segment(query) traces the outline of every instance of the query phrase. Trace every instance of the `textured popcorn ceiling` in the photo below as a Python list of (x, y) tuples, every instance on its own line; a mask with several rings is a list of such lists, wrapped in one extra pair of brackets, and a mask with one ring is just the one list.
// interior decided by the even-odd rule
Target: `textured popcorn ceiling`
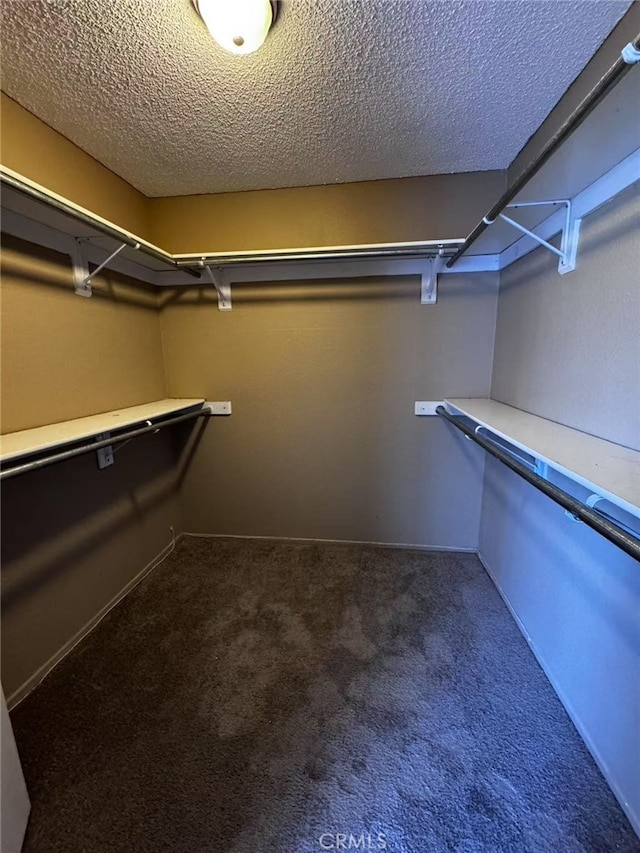
[(242, 58), (224, 52), (213, 42), (188, 0), (2, 0), (2, 88), (17, 101), (145, 193), (155, 196), (266, 188), (505, 168), (532, 134), (629, 6), (630, 2), (529, 0), (286, 0), (263, 49)]

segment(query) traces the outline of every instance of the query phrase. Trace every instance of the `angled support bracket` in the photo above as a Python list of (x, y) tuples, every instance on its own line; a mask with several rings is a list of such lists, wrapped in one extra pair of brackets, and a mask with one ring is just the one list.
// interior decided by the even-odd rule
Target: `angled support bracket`
[(220, 311), (228, 311), (232, 310), (231, 292), (231, 285), (224, 279), (224, 271), (219, 268), (214, 272), (211, 266), (205, 264), (204, 259), (200, 260), (200, 266), (205, 268), (211, 282), (215, 287), (218, 297), (218, 307)]
[(437, 286), (438, 274), (443, 268), (445, 260), (442, 249), (437, 257), (423, 262), (428, 266), (421, 274), (421, 304), (435, 304), (437, 301)]
[[(578, 244), (581, 223), (581, 219), (573, 217), (571, 200), (567, 199), (533, 202), (518, 202), (506, 206), (513, 209), (538, 206), (563, 205), (565, 209), (565, 221), (562, 231), (560, 248), (556, 247), (504, 213), (500, 213), (499, 217), (522, 233), (527, 236), (559, 257), (558, 271), (561, 275), (575, 270)], [(496, 220), (490, 220), (485, 217), (484, 221), (488, 226)]]
[[(76, 239), (71, 255), (72, 260), (75, 289), (75, 294), (87, 297), (92, 297), (92, 291), (91, 282), (119, 253), (129, 245), (127, 243), (123, 243), (115, 250), (101, 263), (96, 268), (92, 273), (89, 273), (88, 264), (84, 256), (82, 249), (82, 239)], [(136, 242), (133, 248), (140, 249), (140, 244)]]
[[(85, 281), (85, 285), (90, 285), (92, 279), (98, 275), (120, 252), (127, 247), (128, 243), (122, 243), (118, 248), (111, 253), (91, 274), (86, 277)], [(135, 243), (134, 247), (136, 250), (140, 248), (140, 243)]]

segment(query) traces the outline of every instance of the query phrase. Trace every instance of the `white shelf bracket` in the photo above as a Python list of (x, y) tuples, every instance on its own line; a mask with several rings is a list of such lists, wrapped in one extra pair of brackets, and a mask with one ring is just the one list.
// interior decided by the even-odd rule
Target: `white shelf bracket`
[[(562, 229), (560, 249), (558, 248), (504, 213), (500, 213), (498, 217), (559, 257), (558, 272), (564, 274), (575, 270), (581, 223), (582, 219), (573, 217), (571, 200), (567, 199), (533, 202), (520, 202), (511, 204), (506, 207), (515, 209), (527, 207), (561, 205), (565, 206), (565, 221)], [(495, 220), (489, 220), (486, 216), (483, 221), (488, 225), (494, 224)]]
[(232, 311), (231, 286), (224, 278), (224, 271), (218, 268), (215, 273), (211, 266), (205, 264), (203, 258), (200, 262), (200, 266), (205, 268), (212, 284), (214, 285), (218, 296), (218, 307), (220, 311)]
[[(114, 464), (114, 449), (112, 445), (109, 445), (97, 450), (96, 452), (98, 468), (101, 470)], [(95, 437), (97, 441), (107, 440), (111, 437), (109, 432), (98, 434)]]
[(424, 261), (426, 268), (421, 274), (421, 304), (436, 304), (437, 300), (437, 291), (438, 275), (443, 268), (445, 260), (442, 249), (437, 257)]
[(89, 276), (88, 263), (84, 257), (83, 248), (81, 240), (76, 238), (73, 243), (70, 254), (73, 271), (74, 287), (75, 294), (84, 297), (92, 297), (92, 290), (91, 285), (88, 281)]

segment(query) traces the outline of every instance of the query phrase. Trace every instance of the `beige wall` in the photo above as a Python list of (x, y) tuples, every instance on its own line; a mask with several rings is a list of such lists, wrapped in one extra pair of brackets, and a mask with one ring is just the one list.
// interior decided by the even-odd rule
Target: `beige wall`
[(137, 190), (10, 98), (4, 93), (0, 93), (0, 157), (3, 165), (81, 206), (86, 208), (141, 237), (148, 239), (147, 199)]
[[(438, 306), (420, 306), (418, 278), (233, 285), (233, 311), (220, 313), (211, 288), (180, 289), (165, 295), (161, 323), (169, 394), (233, 401), (233, 417), (215, 421), (205, 435), (183, 485), (184, 528), (192, 532), (374, 541), (461, 548), (476, 547), (479, 518), (482, 457), (438, 421), (413, 415), (414, 400), (489, 394), (497, 293), (497, 274), (483, 274), (468, 278), (450, 275), (442, 279)], [(194, 251), (205, 241), (217, 240), (219, 249), (265, 248), (454, 237), (466, 234), (503, 187), (503, 173), (473, 174), (157, 201), (154, 239)]]
[[(2, 486), (2, 681), (8, 698), (64, 648), (171, 540), (170, 525), (179, 533), (181, 522), (178, 489), (180, 442), (164, 432), (122, 448), (113, 466), (100, 472), (91, 454), (4, 482)], [(2, 307), (2, 420), (4, 432), (64, 420), (166, 397), (158, 315), (153, 294), (109, 277), (94, 280), (94, 296), (89, 300), (74, 295), (69, 259), (8, 238), (3, 250)]]
[(123, 281), (113, 274), (94, 279), (94, 297), (86, 299), (75, 295), (69, 258), (8, 238), (4, 241), (2, 257), (2, 316), (1, 413), (3, 433), (24, 429), (160, 399), (166, 396), (163, 360), (154, 292)]
[(486, 396), (489, 392), (497, 293), (497, 274), (445, 277), (436, 306), (420, 306), (418, 280), (410, 278), (234, 287), (232, 313), (221, 313), (209, 291), (179, 291), (162, 312), (162, 330), (170, 395), (202, 394), (208, 399), (233, 401), (233, 416), (213, 422), (204, 437), (185, 480), (183, 495), (184, 527), (191, 532), (373, 541), (474, 549), (477, 543), (483, 459), (470, 442), (463, 441), (438, 419), (414, 416), (414, 401), (440, 399), (446, 396)]
[(225, 194), (149, 199), (150, 231), (152, 240), (171, 252), (180, 253), (309, 247), (465, 237), (485, 211), (504, 189), (504, 172), (483, 172), (462, 174)]

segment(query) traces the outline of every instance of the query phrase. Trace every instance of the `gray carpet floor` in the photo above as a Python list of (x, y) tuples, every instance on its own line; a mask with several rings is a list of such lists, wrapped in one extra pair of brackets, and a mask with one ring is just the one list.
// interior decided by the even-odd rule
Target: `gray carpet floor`
[(26, 851), (237, 853), (318, 853), (323, 850), (387, 850), (396, 853), (543, 851), (640, 851), (639, 842), (481, 565), (474, 556), (357, 546), (295, 544), (260, 541), (185, 539), (11, 715), (33, 802)]

